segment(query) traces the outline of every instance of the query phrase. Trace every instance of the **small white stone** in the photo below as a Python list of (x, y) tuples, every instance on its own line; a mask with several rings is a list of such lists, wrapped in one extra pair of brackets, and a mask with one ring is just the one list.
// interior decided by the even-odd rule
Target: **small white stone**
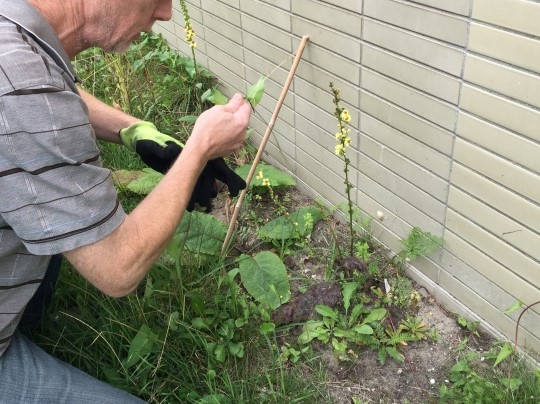
[(400, 367), (397, 371), (398, 374), (401, 374), (403, 371), (402, 367), (401, 369)]
[(383, 221), (385, 218), (385, 214), (381, 211), (377, 211), (376, 215), (377, 215), (378, 220)]
[(435, 382), (435, 379), (431, 378), (433, 379), (430, 379), (430, 383), (431, 385), (435, 384), (436, 380)]

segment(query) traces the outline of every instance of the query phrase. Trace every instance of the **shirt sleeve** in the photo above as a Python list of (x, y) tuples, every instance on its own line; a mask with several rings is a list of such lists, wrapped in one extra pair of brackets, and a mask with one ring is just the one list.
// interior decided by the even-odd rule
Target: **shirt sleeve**
[(0, 155), (0, 214), (4, 220), (16, 233), (31, 254), (49, 255), (71, 250), (97, 241), (105, 237), (117, 228), (125, 218), (125, 214), (118, 200), (110, 171), (102, 166), (94, 132), (89, 122), (87, 109), (82, 99), (67, 82), (62, 70), (30, 46), (27, 54), (0, 60)]

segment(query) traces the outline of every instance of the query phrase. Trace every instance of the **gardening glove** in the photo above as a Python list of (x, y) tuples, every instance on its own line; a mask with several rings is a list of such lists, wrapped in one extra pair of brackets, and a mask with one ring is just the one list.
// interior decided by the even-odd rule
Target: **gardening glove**
[[(164, 174), (174, 162), (182, 150), (183, 145), (177, 140), (158, 131), (153, 123), (142, 121), (121, 130), (119, 134), (124, 145), (139, 155), (145, 164), (155, 170)], [(198, 205), (208, 212), (212, 209), (211, 200), (217, 196), (215, 180), (219, 180), (227, 185), (231, 196), (237, 196), (240, 190), (246, 187), (246, 182), (225, 164), (223, 157), (208, 161), (197, 182), (186, 210), (191, 211)]]

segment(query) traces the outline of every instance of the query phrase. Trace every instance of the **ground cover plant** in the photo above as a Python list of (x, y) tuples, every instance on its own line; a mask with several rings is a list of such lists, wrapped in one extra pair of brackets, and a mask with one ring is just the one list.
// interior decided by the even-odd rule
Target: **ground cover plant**
[[(287, 403), (291, 402), (342, 403), (445, 402), (452, 403), (498, 402), (535, 403), (540, 395), (540, 373), (528, 369), (509, 343), (497, 343), (482, 333), (475, 322), (445, 313), (427, 293), (405, 276), (404, 268), (409, 262), (427, 255), (441, 246), (442, 240), (415, 227), (403, 241), (403, 250), (392, 257), (370, 234), (370, 220), (349, 199), (344, 207), (326, 207), (297, 191), (293, 177), (261, 162), (246, 198), (234, 237), (225, 254), (221, 254), (231, 203), (223, 193), (216, 200), (213, 213), (187, 212), (169, 247), (134, 294), (120, 299), (106, 297), (86, 282), (65, 264), (55, 298), (42, 329), (33, 336), (47, 351), (95, 376), (153, 403)], [(84, 87), (106, 101), (144, 119), (152, 120), (161, 131), (185, 140), (197, 115), (214, 104), (225, 102), (214, 77), (191, 58), (181, 57), (169, 49), (161, 37), (149, 33), (125, 55), (106, 55), (94, 49), (79, 57), (76, 65)], [(114, 171), (123, 205), (127, 211), (151, 190), (161, 175), (145, 168), (135, 156), (117, 145), (102, 146), (104, 163)], [(337, 129), (335, 153), (344, 161), (344, 193), (349, 196), (352, 185), (347, 181), (350, 113), (340, 105), (339, 90), (331, 84), (328, 95), (334, 100)], [(247, 175), (251, 152), (249, 148), (230, 160), (240, 174)], [(264, 92), (264, 80), (257, 82), (245, 97), (255, 106)], [(196, 43), (185, 3), (182, 9), (187, 27), (186, 40), (193, 51)], [(345, 213), (345, 220), (338, 220), (337, 209)]]

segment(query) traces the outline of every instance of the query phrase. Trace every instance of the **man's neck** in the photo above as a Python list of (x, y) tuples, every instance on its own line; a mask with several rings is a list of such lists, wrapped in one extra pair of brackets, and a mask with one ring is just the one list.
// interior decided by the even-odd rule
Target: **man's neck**
[(80, 52), (88, 47), (83, 42), (83, 35), (82, 31), (83, 23), (85, 17), (84, 2), (80, 1), (64, 0), (28, 0), (30, 4), (36, 8), (44, 17), (49, 23), (59, 38), (66, 52), (71, 59)]

